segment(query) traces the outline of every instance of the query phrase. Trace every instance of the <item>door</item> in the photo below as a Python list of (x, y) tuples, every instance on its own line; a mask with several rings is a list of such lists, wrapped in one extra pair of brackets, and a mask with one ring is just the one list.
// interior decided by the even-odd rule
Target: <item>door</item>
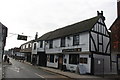
[(104, 73), (104, 59), (94, 58), (94, 75), (103, 75)]
[(63, 55), (61, 54), (59, 54), (58, 63), (58, 68), (62, 70), (63, 62)]

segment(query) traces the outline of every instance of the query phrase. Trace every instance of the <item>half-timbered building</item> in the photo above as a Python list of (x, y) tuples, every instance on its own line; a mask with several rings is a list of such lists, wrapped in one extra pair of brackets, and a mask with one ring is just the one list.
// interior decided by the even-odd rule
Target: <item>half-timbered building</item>
[(64, 27), (50, 32), (46, 34), (45, 39), (45, 43), (44, 48), (45, 46), (45, 52), (47, 55), (47, 66), (61, 69), (63, 68), (63, 65), (66, 66), (66, 69), (72, 71), (76, 71), (77, 67), (79, 68), (79, 71), (82, 75), (82, 73), (87, 74), (85, 73), (94, 74), (108, 74), (110, 71), (110, 36), (105, 24), (105, 16), (104, 18), (103, 13), (102, 10), (100, 14), (99, 11), (97, 16), (80, 22)]

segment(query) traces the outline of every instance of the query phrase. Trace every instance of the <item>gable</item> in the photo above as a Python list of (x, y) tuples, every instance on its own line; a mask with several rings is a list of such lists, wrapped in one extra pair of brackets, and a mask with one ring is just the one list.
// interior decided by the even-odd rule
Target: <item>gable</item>
[(93, 25), (92, 31), (102, 34), (109, 36), (109, 33), (105, 24), (103, 20), (102, 19), (101, 17), (94, 26)]

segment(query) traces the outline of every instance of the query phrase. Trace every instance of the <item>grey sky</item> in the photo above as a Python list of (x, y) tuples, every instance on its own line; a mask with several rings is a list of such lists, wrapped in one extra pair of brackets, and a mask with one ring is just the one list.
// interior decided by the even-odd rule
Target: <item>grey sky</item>
[(30, 36), (32, 37), (28, 37), (28, 41), (35, 38), (34, 37), (35, 33), (37, 32), (39, 33), (39, 37), (45, 33), (56, 29), (62, 27), (78, 22), (95, 16), (97, 15), (97, 10), (99, 11), (103, 10), (104, 14), (104, 15), (106, 18), (106, 22), (107, 28), (109, 28), (116, 18), (117, 14), (117, 0), (0, 0), (1, 3), (0, 8), (0, 20), (7, 28), (8, 26), (8, 33), (7, 43), (5, 48), (7, 49), (15, 47), (19, 47), (21, 44), (27, 42), (25, 41), (18, 41), (17, 39), (17, 35), (12, 36), (12, 34), (8, 34), (10, 33), (13, 33), (20, 34), (24, 33), (24, 35)]

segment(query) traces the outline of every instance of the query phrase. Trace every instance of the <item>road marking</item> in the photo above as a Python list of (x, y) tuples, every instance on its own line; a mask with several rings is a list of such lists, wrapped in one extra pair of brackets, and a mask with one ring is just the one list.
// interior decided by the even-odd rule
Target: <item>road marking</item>
[(37, 73), (35, 73), (36, 75), (42, 78), (45, 78)]

